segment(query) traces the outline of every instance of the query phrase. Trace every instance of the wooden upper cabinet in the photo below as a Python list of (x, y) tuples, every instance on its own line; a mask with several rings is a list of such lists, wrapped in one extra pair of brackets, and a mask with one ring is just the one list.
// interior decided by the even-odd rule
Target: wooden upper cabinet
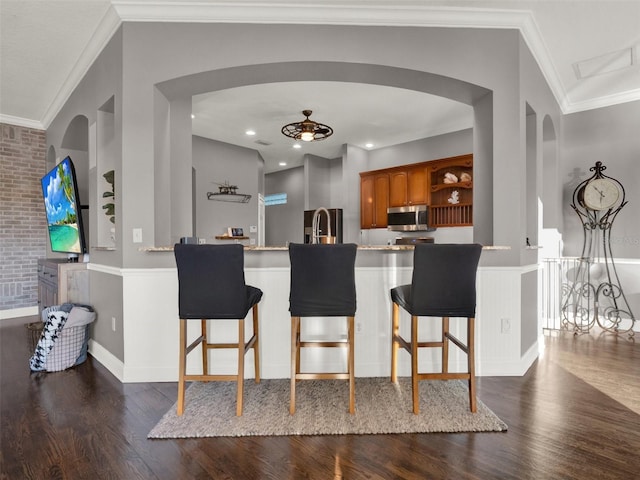
[(360, 192), (361, 196), (360, 205), (361, 209), (360, 216), (362, 229), (366, 229), (373, 228), (374, 222), (374, 214), (375, 180), (373, 175), (369, 175), (365, 176), (361, 176)]
[(427, 168), (424, 163), (417, 166), (409, 166), (404, 169), (391, 169), (389, 172), (389, 207), (396, 207), (427, 204), (429, 193)]
[(387, 210), (389, 206), (389, 191), (390, 193), (389, 178), (387, 174), (378, 174), (375, 179), (375, 213), (374, 217), (375, 221), (375, 228), (387, 228)]
[(470, 154), (432, 162), (430, 169), (430, 224), (435, 227), (456, 226), (473, 226), (473, 156)]
[(473, 154), (454, 157), (360, 173), (361, 179), (361, 229), (380, 228), (387, 228), (387, 208), (424, 204), (429, 205), (429, 224), (434, 227), (457, 226), (473, 226)]
[(407, 169), (407, 205), (423, 205), (428, 203), (428, 199), (429, 193), (428, 188), (428, 178), (427, 169), (425, 165), (420, 166)]
[(385, 173), (378, 173), (369, 175), (361, 174), (361, 229), (382, 228), (387, 228), (387, 209), (389, 205), (389, 175)]
[(389, 173), (389, 207), (398, 207), (407, 205), (407, 194), (408, 190), (407, 175), (407, 171), (404, 170), (400, 171), (393, 171)]

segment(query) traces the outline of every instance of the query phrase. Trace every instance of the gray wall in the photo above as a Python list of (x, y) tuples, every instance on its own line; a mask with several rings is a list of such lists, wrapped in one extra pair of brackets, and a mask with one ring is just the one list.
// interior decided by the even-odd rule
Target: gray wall
[(280, 193), (287, 193), (287, 204), (269, 206), (265, 207), (265, 244), (279, 246), (290, 242), (303, 243), (303, 213), (305, 209), (305, 198), (304, 167), (298, 167), (265, 175), (265, 195)]
[[(366, 165), (366, 151), (356, 148), (351, 150), (352, 156), (347, 158), (346, 153), (342, 158), (328, 159), (312, 155), (305, 155), (303, 167), (265, 174), (265, 194), (288, 193), (288, 201), (287, 205), (278, 205), (266, 207), (266, 245), (284, 245), (288, 241), (303, 242), (303, 215), (305, 210), (313, 210), (320, 207), (343, 209), (343, 241), (348, 242), (359, 242), (356, 233), (359, 228), (359, 199), (350, 198), (355, 194), (359, 195), (359, 188), (354, 189), (353, 184), (359, 186), (359, 177), (355, 179), (360, 167)], [(357, 210), (354, 206), (357, 199)], [(350, 176), (347, 181), (344, 176)], [(347, 150), (346, 144), (343, 148)]]
[(328, 159), (313, 155), (308, 154), (304, 156), (305, 179), (306, 192), (305, 197), (305, 210), (314, 210), (321, 207), (330, 208), (342, 208), (343, 202), (342, 191), (336, 187), (336, 179), (338, 184), (342, 176), (342, 158)]
[(562, 165), (560, 172), (563, 191), (564, 231), (564, 254), (570, 256), (580, 255), (583, 237), (581, 224), (577, 215), (570, 207), (573, 191), (578, 184), (592, 175), (589, 169), (594, 166), (596, 161), (601, 161), (607, 168), (604, 174), (618, 179), (624, 186), (628, 205), (624, 207), (615, 220), (611, 234), (613, 257), (636, 259), (640, 258), (640, 224), (637, 211), (640, 206), (640, 137), (640, 100), (629, 103), (567, 115), (563, 120)]
[(563, 235), (565, 256), (573, 256), (580, 255), (583, 241), (583, 230), (577, 214), (570, 207), (573, 191), (578, 184), (592, 175), (589, 169), (594, 166), (596, 161), (601, 161), (607, 168), (603, 173), (620, 181), (625, 189), (627, 204), (615, 218), (611, 231), (611, 253), (616, 260), (617, 270), (625, 296), (633, 313), (637, 320), (640, 310), (640, 266), (637, 261), (640, 257), (640, 223), (638, 219), (638, 209), (640, 205), (640, 192), (637, 186), (640, 182), (640, 101), (627, 103), (568, 115), (563, 118), (563, 129), (561, 179), (563, 194), (562, 206), (564, 213)]
[[(250, 233), (250, 226), (258, 226), (258, 202), (259, 184), (259, 166), (264, 162), (255, 150), (245, 148), (196, 136), (192, 136), (193, 167), (195, 171), (194, 180), (195, 236), (206, 239), (206, 243), (221, 243), (214, 238), (227, 232), (228, 227), (243, 227), (244, 234), (257, 241), (258, 233)], [(236, 203), (207, 200), (207, 192), (218, 192), (218, 183), (228, 182), (238, 187), (238, 193), (245, 193), (253, 195), (248, 203)]]
[[(100, 109), (104, 105), (113, 97), (114, 101), (113, 136), (112, 149), (118, 153), (118, 162), (115, 163), (116, 219), (115, 229), (116, 233), (115, 248), (111, 250), (95, 248), (95, 243), (90, 244), (91, 263), (117, 268), (123, 265), (123, 218), (127, 201), (137, 203), (138, 199), (135, 190), (135, 180), (132, 188), (123, 189), (122, 176), (122, 137), (124, 132), (129, 130), (130, 123), (123, 121), (122, 101), (123, 97), (123, 46), (122, 27), (113, 36), (50, 125), (46, 132), (47, 144), (55, 150), (57, 156), (63, 155), (66, 151), (63, 147), (65, 134), (75, 118), (79, 115), (87, 117), (89, 128), (89, 152), (85, 152), (83, 158), (88, 170), (88, 195), (90, 223), (90, 238), (93, 243), (96, 239), (97, 215), (104, 215), (103, 211), (97, 203), (98, 195), (98, 180), (104, 172), (97, 170), (104, 152), (97, 150), (92, 153), (91, 149), (96, 147), (92, 143), (91, 132), (95, 132)], [(97, 320), (92, 327), (92, 338), (121, 360), (124, 351), (122, 294), (123, 290), (122, 278), (116, 275), (105, 275), (90, 269), (89, 273), (90, 291), (90, 300), (98, 312)], [(137, 177), (141, 184), (146, 178), (154, 175), (152, 171)], [(116, 332), (112, 328), (112, 318), (115, 318)], [(131, 243), (131, 229), (126, 240)], [(76, 150), (74, 161), (80, 158)]]
[[(200, 52), (200, 46), (214, 42), (221, 35), (225, 35), (225, 42), (244, 30), (245, 26), (234, 26), (233, 32), (225, 24), (214, 27), (189, 25), (189, 37), (190, 63), (184, 57), (174, 63), (166, 62), (162, 66), (162, 76), (170, 78), (165, 69), (173, 69), (177, 78), (182, 71), (183, 77), (160, 83), (159, 88), (171, 103), (184, 96), (249, 83), (297, 79), (336, 80), (386, 84), (419, 90), (453, 98), (471, 105), (480, 100), (492, 89), (506, 94), (495, 94), (493, 107), (504, 111), (505, 127), (494, 133), (498, 137), (505, 135), (510, 139), (518, 136), (508, 134), (508, 129), (518, 125), (511, 117), (518, 114), (513, 101), (518, 96), (519, 86), (512, 83), (513, 69), (517, 69), (518, 44), (516, 32), (500, 32), (416, 29), (370, 28), (313, 27), (303, 29), (307, 38), (311, 32), (324, 42), (335, 42), (338, 49), (327, 49), (319, 56), (301, 58), (285, 54), (285, 50), (277, 48), (285, 38), (301, 33), (297, 26), (278, 27), (268, 26), (256, 26), (246, 27), (246, 35), (259, 35), (270, 49), (258, 53), (254, 46), (248, 58), (244, 57), (247, 52), (216, 52), (214, 60), (210, 50)], [(182, 38), (179, 25), (164, 26), (162, 36), (158, 36), (151, 25), (131, 25), (128, 31), (144, 40), (146, 45), (162, 42), (175, 31), (177, 38)], [(482, 152), (475, 157), (482, 176), (490, 175), (493, 159), (488, 152)], [(498, 263), (509, 262), (509, 257), (518, 256), (520, 252), (505, 250), (491, 257)], [(357, 38), (368, 46), (366, 55), (359, 48), (346, 52), (353, 44), (344, 38)], [(164, 56), (173, 57), (181, 40), (176, 40), (162, 50)], [(487, 242), (494, 242), (491, 225), (483, 224), (480, 228), (487, 230)], [(190, 126), (189, 116), (182, 116), (183, 128), (185, 132)], [(451, 48), (448, 52), (434, 46), (443, 44)], [(492, 135), (490, 129), (480, 129), (483, 135)], [(252, 59), (259, 59), (261, 65), (251, 65)], [(404, 54), (401, 59), (396, 52), (401, 50)], [(354, 201), (354, 219), (358, 207)], [(514, 208), (512, 203), (504, 203), (509, 208)], [(268, 63), (285, 59), (284, 63)], [(466, 83), (457, 79), (467, 77)], [(503, 158), (514, 158), (512, 153)], [(487, 52), (491, 52), (491, 59), (487, 58)], [(483, 207), (493, 209), (492, 204)], [(127, 50), (129, 56), (134, 50)], [(340, 50), (340, 56), (333, 55)]]
[(346, 145), (343, 147), (342, 168), (342, 180), (338, 183), (344, 193), (343, 202), (343, 241), (346, 243), (363, 243), (360, 233), (360, 178), (359, 173), (368, 170), (368, 151), (352, 145)]
[[(119, 162), (115, 163), (116, 179), (115, 192), (122, 192), (122, 145), (123, 119), (121, 106), (123, 77), (122, 58), (122, 28), (120, 28), (111, 39), (50, 125), (46, 133), (48, 145), (54, 149), (56, 158), (71, 153), (77, 168), (87, 172), (83, 185), (79, 185), (81, 196), (87, 187), (88, 196), (83, 196), (83, 204), (86, 200), (90, 206), (90, 218), (94, 219), (99, 215), (104, 215), (102, 209), (97, 205), (98, 193), (98, 180), (104, 172), (98, 172), (98, 166), (101, 162), (102, 150), (96, 150), (95, 139), (88, 139), (84, 142), (76, 137), (71, 143), (71, 137), (64, 138), (79, 115), (86, 117), (88, 126), (88, 132), (95, 132), (101, 107), (114, 98), (114, 118), (112, 148), (118, 155)], [(118, 248), (122, 241), (122, 223), (123, 211), (121, 202), (116, 201), (116, 247), (114, 251), (91, 250), (91, 261), (106, 265), (122, 267), (122, 249)], [(89, 150), (94, 149), (94, 153), (84, 150), (71, 150), (63, 145), (78, 146), (88, 146)], [(91, 226), (90, 237), (94, 242), (97, 238), (95, 229), (97, 222), (90, 221)], [(92, 242), (91, 247), (100, 246)], [(130, 241), (131, 231), (128, 237)]]
[[(97, 313), (96, 321), (91, 326), (91, 338), (104, 347), (119, 360), (124, 362), (124, 342), (123, 303), (121, 294), (107, 294), (115, 290), (121, 292), (123, 288), (123, 282), (121, 277), (90, 270), (90, 302)], [(113, 330), (112, 317), (114, 320), (115, 330)]]
[[(483, 257), (483, 265), (511, 266), (528, 265), (536, 262), (535, 253), (523, 249), (526, 220), (525, 181), (525, 103), (535, 110), (538, 126), (547, 115), (557, 124), (560, 109), (516, 30), (305, 25), (190, 24), (141, 22), (123, 24), (60, 111), (47, 131), (47, 142), (58, 148), (69, 123), (78, 113), (88, 117), (90, 128), (101, 105), (114, 95), (114, 144), (118, 153), (116, 168), (116, 243), (114, 251), (91, 251), (91, 260), (99, 265), (128, 269), (174, 266), (171, 255), (151, 255), (139, 247), (166, 245), (191, 229), (193, 208), (192, 169), (191, 97), (195, 94), (264, 82), (306, 80), (327, 80), (379, 84), (416, 90), (453, 99), (474, 107), (473, 148), (476, 186), (482, 185), (486, 196), (476, 200), (475, 208), (484, 221), (473, 226), (473, 237), (486, 243), (512, 247)], [(345, 241), (360, 241), (358, 173), (369, 168), (366, 151), (346, 145), (343, 153), (341, 186), (345, 225)], [(105, 281), (100, 292), (101, 300), (114, 296), (121, 299), (124, 287), (115, 274), (112, 281)], [(325, 48), (312, 50), (291, 50), (291, 42), (301, 38)], [(143, 229), (143, 244), (134, 244), (131, 234), (134, 227)], [(111, 351), (108, 339), (97, 340)], [(168, 222), (171, 230), (166, 233), (160, 225)], [(97, 179), (100, 173), (90, 169), (89, 175)]]
[[(122, 155), (117, 170), (117, 191), (121, 192), (117, 229), (118, 239), (114, 255), (99, 255), (98, 261), (108, 264), (121, 258), (125, 267), (168, 266), (167, 261), (144, 253), (138, 247), (169, 243), (165, 238), (155, 240), (156, 224), (168, 220), (172, 227), (170, 242), (191, 226), (192, 196), (184, 194), (191, 190), (191, 95), (253, 83), (299, 80), (332, 80), (382, 84), (444, 96), (474, 106), (491, 94), (492, 115), (475, 115), (474, 138), (475, 179), (486, 184), (497, 182), (496, 175), (509, 179), (477, 208), (481, 211), (496, 211), (493, 223), (474, 226), (474, 238), (482, 237), (485, 242), (514, 247), (491, 255), (491, 263), (498, 265), (528, 264), (536, 260), (521, 249), (525, 231), (523, 187), (524, 109), (525, 100), (542, 118), (547, 114), (557, 118), (559, 109), (517, 31), (510, 30), (337, 26), (125, 23), (97, 62), (51, 126), (51, 132), (61, 130), (71, 114), (86, 112), (91, 124), (95, 109), (115, 93), (115, 129), (121, 135)], [(303, 53), (289, 49), (291, 39), (304, 37), (310, 42), (322, 43), (326, 48)], [(348, 216), (357, 217), (357, 203), (352, 183), (344, 200)], [(169, 163), (170, 187), (156, 182), (156, 174)], [(143, 245), (133, 244), (130, 233), (133, 228), (143, 229)], [(348, 171), (343, 171), (343, 181), (358, 179)], [(224, 45), (233, 47), (212, 50), (211, 45)], [(170, 141), (168, 146), (159, 141), (159, 136)], [(109, 95), (99, 92), (106, 85)], [(357, 230), (351, 238), (358, 240)]]
[(524, 355), (536, 342), (541, 333), (538, 328), (538, 271), (534, 270), (522, 275), (521, 291), (522, 305), (521, 303), (520, 334), (520, 354)]
[(408, 164), (473, 153), (473, 129), (467, 129), (459, 131), (427, 138), (394, 146), (373, 150), (369, 152), (368, 170), (374, 170)]

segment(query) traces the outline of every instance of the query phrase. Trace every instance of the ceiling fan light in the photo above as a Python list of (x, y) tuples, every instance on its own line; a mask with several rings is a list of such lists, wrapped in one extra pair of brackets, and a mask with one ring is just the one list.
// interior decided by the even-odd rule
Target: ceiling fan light
[(333, 129), (328, 126), (308, 119), (312, 112), (311, 110), (305, 110), (301, 113), (306, 117), (304, 121), (291, 123), (284, 126), (281, 131), (284, 135), (301, 141), (308, 142), (322, 140), (329, 137), (333, 134)]
[(314, 139), (314, 135), (313, 132), (307, 131), (303, 131), (300, 135), (300, 139), (303, 141), (308, 142), (312, 141)]

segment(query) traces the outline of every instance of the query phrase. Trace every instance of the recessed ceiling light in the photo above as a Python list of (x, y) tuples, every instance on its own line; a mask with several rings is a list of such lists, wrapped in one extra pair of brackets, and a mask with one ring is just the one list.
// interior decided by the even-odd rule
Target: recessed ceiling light
[(191, 116), (192, 119), (195, 119), (195, 114), (192, 113)]
[(371, 148), (375, 145), (372, 143), (368, 143), (364, 145), (366, 146), (364, 147), (369, 148)]
[(301, 147), (302, 146), (298, 143), (297, 143), (293, 145), (293, 148), (296, 149), (300, 149)]
[(279, 166), (285, 166), (288, 164), (285, 162), (279, 162)]
[(252, 136), (256, 134), (257, 133), (253, 130), (248, 130), (244, 133), (247, 135)]

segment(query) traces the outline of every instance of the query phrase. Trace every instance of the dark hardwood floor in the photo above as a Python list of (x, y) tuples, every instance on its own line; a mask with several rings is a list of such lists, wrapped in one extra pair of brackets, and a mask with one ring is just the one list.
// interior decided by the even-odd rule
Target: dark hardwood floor
[(25, 324), (36, 319), (27, 317), (0, 321), (1, 424), (0, 477), (4, 479), (186, 479), (197, 478), (232, 479), (446, 479), (640, 479), (640, 346), (624, 337), (591, 334), (575, 337), (569, 334), (547, 336), (545, 353), (523, 377), (479, 377), (478, 397), (510, 426), (507, 433), (432, 434), (222, 438), (174, 440), (146, 440), (149, 431), (176, 400), (176, 383), (122, 384), (93, 359), (69, 371), (45, 374), (30, 374), (27, 361), (31, 353)]

